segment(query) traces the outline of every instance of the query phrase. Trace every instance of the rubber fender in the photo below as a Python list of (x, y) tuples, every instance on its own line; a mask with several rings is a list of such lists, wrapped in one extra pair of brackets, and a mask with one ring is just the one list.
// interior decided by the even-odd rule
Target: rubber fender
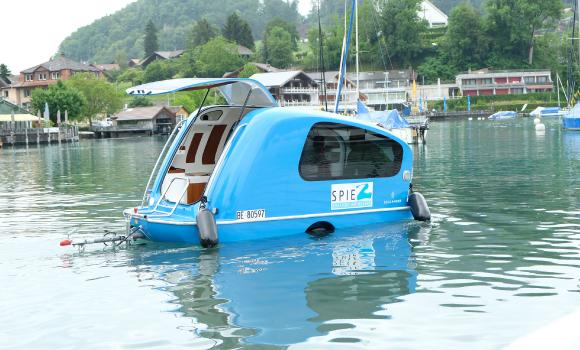
[(415, 220), (420, 221), (429, 221), (431, 218), (430, 210), (425, 199), (421, 194), (417, 192), (413, 192), (409, 197), (408, 204), (410, 207), (411, 212)]
[(206, 208), (201, 208), (198, 212), (196, 216), (196, 220), (199, 233), (201, 246), (205, 248), (210, 248), (215, 247), (218, 243), (218, 235), (217, 226), (214, 215), (211, 211)]

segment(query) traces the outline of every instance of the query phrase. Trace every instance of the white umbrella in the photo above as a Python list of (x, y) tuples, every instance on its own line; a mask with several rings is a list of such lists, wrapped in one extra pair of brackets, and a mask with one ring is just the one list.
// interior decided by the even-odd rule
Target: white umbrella
[(57, 112), (57, 126), (60, 126), (61, 122), (61, 115), (60, 108)]
[(49, 109), (47, 101), (46, 103), (45, 101), (44, 117), (46, 123), (50, 122), (49, 121)]
[(64, 116), (65, 124), (68, 124), (68, 110), (65, 110)]

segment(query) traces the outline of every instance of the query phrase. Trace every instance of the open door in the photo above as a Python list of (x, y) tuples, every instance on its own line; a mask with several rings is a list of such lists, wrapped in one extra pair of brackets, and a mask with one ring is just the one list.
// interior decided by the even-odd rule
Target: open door
[(245, 114), (256, 108), (265, 108), (274, 107), (278, 104), (267, 89), (258, 82), (250, 79), (225, 78), (213, 79), (193, 78), (167, 80), (140, 85), (127, 90), (128, 95), (156, 95), (184, 91), (218, 89), (226, 100), (227, 105), (201, 107), (196, 113), (196, 118), (189, 123), (186, 134), (181, 138), (174, 152), (170, 155), (172, 159), (170, 166), (158, 175), (162, 177), (160, 192), (163, 198), (174, 203), (193, 204), (200, 200), (207, 184), (226, 145), (229, 138)]

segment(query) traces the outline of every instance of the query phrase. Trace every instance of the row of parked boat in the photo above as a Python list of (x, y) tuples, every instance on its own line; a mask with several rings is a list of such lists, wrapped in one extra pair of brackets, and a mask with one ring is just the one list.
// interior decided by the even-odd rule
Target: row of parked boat
[[(567, 130), (580, 130), (580, 102), (570, 109), (562, 109), (558, 107), (538, 107), (533, 111), (529, 113), (529, 116), (535, 118), (560, 118), (562, 123), (562, 127)], [(516, 118), (518, 113), (514, 111), (500, 111), (493, 114), (488, 117), (489, 120), (507, 120)]]

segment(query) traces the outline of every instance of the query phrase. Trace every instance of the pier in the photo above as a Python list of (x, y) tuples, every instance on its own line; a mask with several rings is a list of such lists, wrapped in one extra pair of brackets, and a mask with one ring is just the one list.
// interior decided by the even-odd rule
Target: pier
[(12, 129), (8, 129), (6, 128), (0, 129), (0, 147), (25, 145), (34, 144), (44, 144), (68, 142), (74, 142), (79, 140), (79, 135), (78, 126), (66, 125), (66, 126), (46, 128), (34, 128)]

